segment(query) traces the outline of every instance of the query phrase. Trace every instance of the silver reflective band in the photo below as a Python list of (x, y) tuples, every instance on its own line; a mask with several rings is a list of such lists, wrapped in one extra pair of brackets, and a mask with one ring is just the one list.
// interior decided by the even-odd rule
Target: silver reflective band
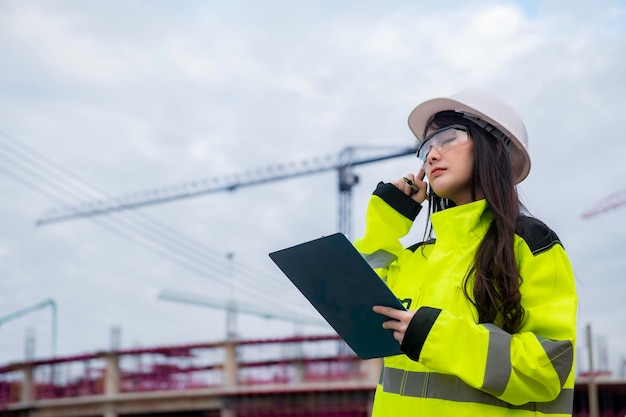
[(510, 377), (512, 366), (510, 356), (510, 347), (512, 336), (503, 330), (492, 324), (484, 324), (482, 325), (490, 331), (489, 338), (487, 359), (485, 372), (482, 389), (491, 394), (497, 396), (501, 395), (505, 390)]
[(568, 376), (569, 376), (574, 358), (574, 351), (572, 343), (568, 340), (562, 341), (556, 341), (543, 338), (539, 336), (536, 336), (550, 360), (559, 378), (562, 387), (565, 383)]
[(548, 402), (533, 402), (518, 406), (512, 405), (489, 394), (469, 386), (456, 376), (434, 373), (416, 372), (406, 371), (399, 369), (384, 367), (382, 377), (382, 388), (385, 393), (391, 393), (409, 397), (425, 398), (461, 402), (469, 402), (511, 409), (532, 411), (536, 411), (546, 414), (572, 414), (574, 389), (563, 389), (555, 400)]
[(395, 254), (382, 250), (378, 250), (373, 253), (369, 254), (365, 254), (361, 253), (362, 256), (370, 266), (373, 269), (386, 267), (397, 258)]
[(468, 142), (469, 138), (468, 128), (462, 125), (458, 125), (454, 124), (438, 130), (425, 137), (416, 154), (417, 158), (423, 161), (425, 161), (431, 149), (435, 149), (439, 152), (444, 152), (450, 149)]
[[(482, 324), (489, 332), (489, 337), (487, 359), (482, 389), (491, 394), (497, 396), (501, 395), (504, 391), (508, 382), (512, 370), (511, 357), (511, 348), (510, 347), (512, 336), (496, 326), (492, 324)], [(572, 369), (573, 359), (573, 346), (570, 340), (557, 341), (546, 339), (535, 334), (535, 336), (545, 352), (549, 360), (559, 379), (561, 388), (563, 386)]]

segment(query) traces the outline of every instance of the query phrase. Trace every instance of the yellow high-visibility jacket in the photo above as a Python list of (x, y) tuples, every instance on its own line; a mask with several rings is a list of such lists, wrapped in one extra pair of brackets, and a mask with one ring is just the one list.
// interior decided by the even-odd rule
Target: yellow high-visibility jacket
[[(557, 235), (538, 219), (522, 216), (518, 219), (514, 244), (516, 258), (522, 281), (520, 288), (525, 315), (520, 330), (513, 335), (503, 331), (500, 322), (479, 324), (477, 311), (464, 294), (463, 281), (474, 260), (475, 253), (493, 218), (485, 199), (433, 213), (431, 219), (436, 239), (404, 249), (399, 239), (407, 234), (421, 206), (391, 184), (380, 183), (370, 201), (367, 212), (365, 235), (353, 243), (395, 294), (409, 309), (417, 311), (406, 332), (401, 349), (406, 354), (384, 358), (383, 372), (375, 394), (373, 416), (395, 417), (424, 416), (566, 416), (572, 414), (577, 300), (574, 275), (569, 260)], [(473, 285), (470, 277), (470, 293)]]

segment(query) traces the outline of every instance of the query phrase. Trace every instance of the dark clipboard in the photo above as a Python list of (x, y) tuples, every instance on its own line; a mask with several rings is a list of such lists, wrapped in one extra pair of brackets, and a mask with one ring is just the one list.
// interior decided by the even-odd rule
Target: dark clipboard
[(400, 345), (393, 337), (393, 331), (382, 327), (382, 323), (390, 319), (373, 311), (372, 306), (379, 305), (405, 310), (402, 304), (342, 233), (337, 233), (270, 253), (269, 256), (323, 317), (361, 359), (367, 359), (401, 354)]

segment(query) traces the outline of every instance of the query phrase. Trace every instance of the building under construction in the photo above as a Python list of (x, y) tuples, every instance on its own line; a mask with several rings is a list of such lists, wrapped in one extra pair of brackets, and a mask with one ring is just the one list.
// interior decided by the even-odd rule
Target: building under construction
[[(381, 360), (360, 360), (337, 335), (321, 335), (262, 340), (243, 340), (112, 351), (9, 364), (0, 367), (0, 416), (38, 417), (103, 416), (107, 417), (130, 416), (267, 417), (364, 417), (370, 415), (374, 392), (381, 370)], [(601, 417), (623, 417), (626, 413), (626, 381), (598, 380), (598, 399)], [(575, 391), (575, 416), (589, 416), (586, 378), (579, 378)]]

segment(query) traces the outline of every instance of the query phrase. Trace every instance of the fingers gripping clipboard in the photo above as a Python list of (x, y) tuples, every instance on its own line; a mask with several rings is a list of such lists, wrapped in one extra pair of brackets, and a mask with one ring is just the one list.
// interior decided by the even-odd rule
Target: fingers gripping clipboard
[(372, 306), (379, 305), (405, 310), (402, 304), (343, 234), (337, 233), (270, 253), (269, 256), (307, 299), (361, 359), (367, 359), (401, 354), (400, 345), (393, 337), (393, 331), (382, 327), (382, 323), (390, 319), (373, 311)]

